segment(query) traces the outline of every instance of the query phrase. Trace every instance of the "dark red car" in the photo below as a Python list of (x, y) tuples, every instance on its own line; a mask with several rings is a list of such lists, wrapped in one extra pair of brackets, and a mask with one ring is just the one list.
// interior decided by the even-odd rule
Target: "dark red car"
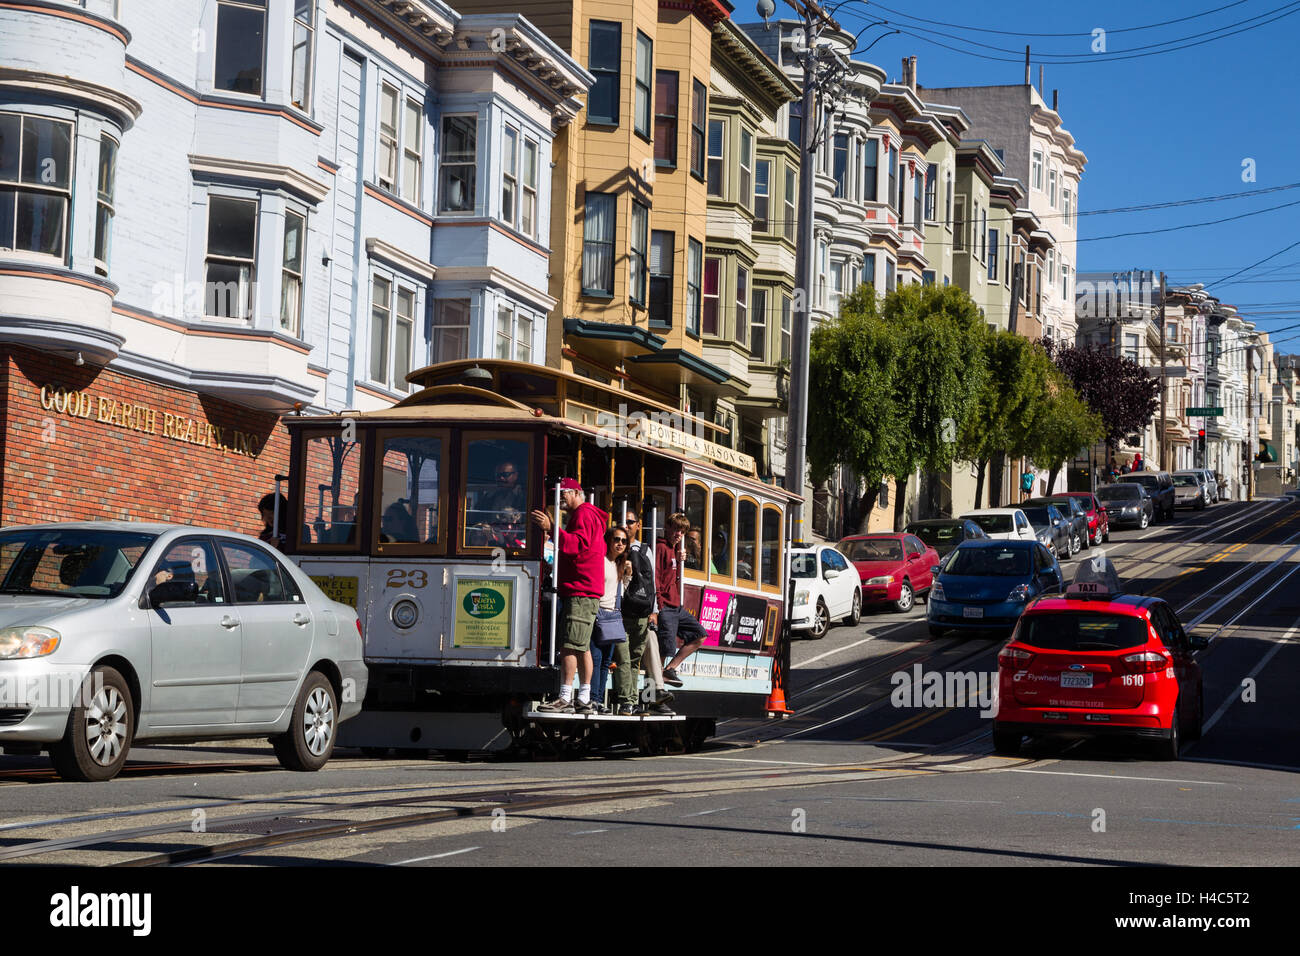
[[(1192, 653), (1208, 645), (1204, 638), (1189, 638), (1169, 605), (1157, 597), (1110, 593), (1101, 585), (1074, 585), (1065, 596), (1038, 599), (1025, 610), (1010, 640), (998, 655), (999, 690), (998, 709), (993, 725), (993, 743), (998, 754), (1017, 754), (1024, 736), (1087, 737), (1105, 735), (1138, 736), (1156, 741), (1160, 758), (1177, 760), (1182, 740), (1200, 737), (1203, 715), (1202, 673)], [(1076, 586), (1094, 591), (1087, 594), (1075, 591)]]
[(898, 610), (907, 611), (913, 606), (916, 596), (928, 594), (933, 584), (935, 571), (941, 562), (938, 552), (912, 533), (878, 533), (843, 538), (836, 547), (855, 567), (861, 579), (863, 605), (893, 603)]
[(1087, 513), (1090, 541), (1094, 545), (1109, 541), (1109, 517), (1105, 508), (1091, 492), (1066, 492), (1064, 496), (1079, 498), (1082, 502)]

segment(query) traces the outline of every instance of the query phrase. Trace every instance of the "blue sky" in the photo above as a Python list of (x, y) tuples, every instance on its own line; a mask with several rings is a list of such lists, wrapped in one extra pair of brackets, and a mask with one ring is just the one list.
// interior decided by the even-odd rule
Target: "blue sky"
[[(1086, 215), (1092, 210), (1230, 194), (1300, 182), (1300, 3), (1281, 0), (1163, 0), (1139, 3), (1104, 0), (1069, 6), (1041, 0), (971, 4), (967, 0), (885, 1), (884, 7), (853, 0), (838, 7), (837, 20), (855, 33), (873, 19), (892, 22), (865, 30), (859, 48), (897, 26), (906, 32), (881, 38), (864, 57), (898, 81), (902, 57), (916, 54), (922, 87), (1022, 83), (1024, 45), (1033, 47), (1033, 81), (1045, 63), (1044, 99), (1059, 89), (1061, 118), (1089, 159), (1081, 184), (1080, 239), (1215, 220), (1291, 203), (1288, 207), (1227, 223), (1142, 236), (1080, 242), (1076, 258), (1078, 271), (1165, 270), (1172, 284), (1211, 283), (1300, 241), (1300, 188), (1204, 204), (1120, 214)], [(1300, 351), (1300, 244), (1237, 278), (1209, 289), (1268, 329), (1295, 325), (1274, 335), (1282, 351)], [(1189, 37), (1185, 44), (1285, 15), (1258, 28), (1174, 52), (1155, 55), (1134, 48)], [(1012, 32), (1081, 34), (1068, 37), (1033, 37), (975, 32), (970, 27)], [(1146, 30), (1121, 32), (1126, 29), (1225, 8), (1215, 13)], [(741, 22), (754, 20), (752, 0), (738, 0), (734, 18)], [(1106, 55), (1093, 54), (1093, 30), (1105, 29)], [(1013, 61), (1000, 62), (943, 48), (939, 43)], [(1255, 182), (1242, 181), (1244, 160), (1254, 159)], [(1069, 64), (1047, 54), (1082, 54)], [(991, 51), (968, 40), (1019, 52)], [(1105, 63), (1132, 52), (1145, 55)], [(782, 2), (777, 16), (791, 15)]]

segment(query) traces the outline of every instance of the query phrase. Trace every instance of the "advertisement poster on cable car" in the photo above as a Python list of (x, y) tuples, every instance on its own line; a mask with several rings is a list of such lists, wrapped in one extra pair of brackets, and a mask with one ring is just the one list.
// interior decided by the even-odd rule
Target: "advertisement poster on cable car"
[(765, 622), (766, 602), (760, 598), (731, 594), (721, 590), (704, 589), (699, 618), (708, 636), (703, 642), (704, 646), (757, 650), (761, 648)]
[(506, 648), (511, 647), (511, 626), (514, 592), (514, 581), (509, 579), (478, 579), (456, 576), (455, 581), (455, 597), (453, 647)]

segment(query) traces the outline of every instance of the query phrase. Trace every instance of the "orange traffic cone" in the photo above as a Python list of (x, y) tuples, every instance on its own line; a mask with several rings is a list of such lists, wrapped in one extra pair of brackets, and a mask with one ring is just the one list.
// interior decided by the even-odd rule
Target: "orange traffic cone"
[(770, 717), (780, 716), (786, 719), (794, 713), (787, 705), (783, 689), (779, 684), (775, 684), (767, 700), (766, 707)]

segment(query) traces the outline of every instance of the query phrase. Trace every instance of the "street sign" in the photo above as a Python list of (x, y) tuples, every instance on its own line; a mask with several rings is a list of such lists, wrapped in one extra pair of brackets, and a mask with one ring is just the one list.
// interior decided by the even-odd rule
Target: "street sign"
[(1224, 413), (1224, 407), (1188, 407), (1186, 414), (1193, 417), (1221, 417)]

